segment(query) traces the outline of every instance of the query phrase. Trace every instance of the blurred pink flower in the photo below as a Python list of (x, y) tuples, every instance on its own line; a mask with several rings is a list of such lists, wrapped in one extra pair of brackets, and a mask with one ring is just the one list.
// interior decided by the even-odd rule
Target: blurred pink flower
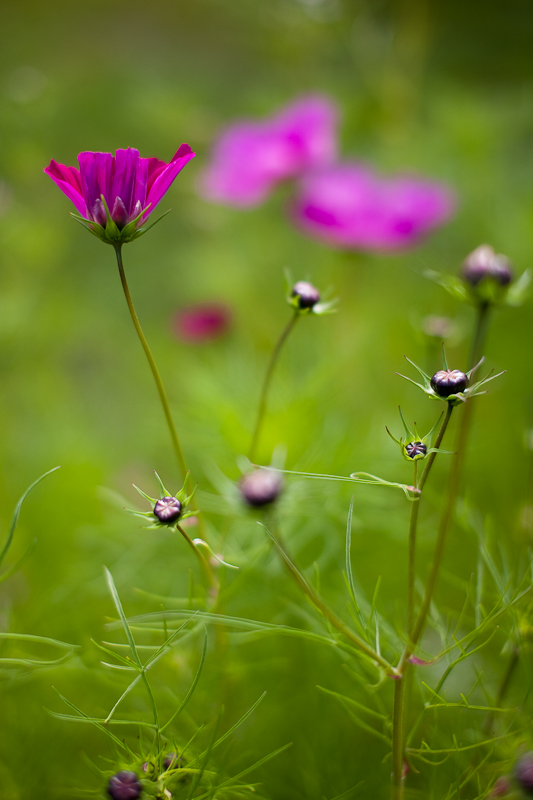
[(215, 144), (211, 161), (200, 177), (199, 187), (201, 195), (213, 202), (241, 207), (257, 206), (265, 200), (278, 182), (301, 174), (305, 171), (332, 163), (336, 157), (338, 112), (336, 107), (330, 99), (317, 95), (303, 96), (286, 106), (276, 115), (264, 121), (243, 120), (232, 125), (224, 130)]
[(200, 343), (218, 338), (227, 332), (231, 324), (232, 315), (229, 307), (220, 303), (204, 303), (190, 306), (182, 309), (176, 313), (173, 323), (174, 331), (179, 339), (187, 342)]
[(356, 163), (342, 163), (306, 175), (302, 181), (299, 195), (294, 205), (293, 214), (296, 223), (307, 233), (332, 245), (351, 249), (389, 251), (413, 246), (424, 234), (446, 222), (453, 214), (456, 203), (454, 193), (442, 184), (407, 176), (381, 178), (367, 167)]
[(138, 219), (135, 227), (140, 226), (154, 210), (180, 171), (195, 156), (188, 144), (182, 144), (169, 164), (155, 158), (140, 158), (138, 150), (131, 148), (116, 151), (116, 157), (109, 153), (93, 152), (83, 152), (78, 155), (79, 169), (62, 165), (53, 160), (44, 171), (73, 203), (80, 215), (86, 220), (105, 228), (107, 221), (106, 209), (102, 200), (103, 195), (112, 219), (120, 231), (133, 220)]

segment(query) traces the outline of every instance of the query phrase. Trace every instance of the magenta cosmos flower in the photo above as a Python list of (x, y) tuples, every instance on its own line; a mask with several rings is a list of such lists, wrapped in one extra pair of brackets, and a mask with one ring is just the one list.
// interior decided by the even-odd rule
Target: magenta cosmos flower
[(355, 163), (343, 163), (306, 175), (302, 181), (299, 195), (293, 207), (293, 215), (297, 225), (310, 235), (335, 246), (363, 250), (393, 251), (412, 246), (429, 231), (443, 224), (452, 216), (456, 203), (454, 194), (443, 184), (406, 176), (382, 179), (365, 166)]
[(312, 95), (301, 98), (286, 106), (278, 114), (263, 121), (244, 120), (228, 127), (220, 136), (214, 147), (211, 162), (200, 177), (199, 189), (202, 196), (211, 201), (238, 207), (250, 207), (257, 206), (266, 199), (278, 182), (297, 176), (308, 170), (324, 166), (334, 161), (337, 149), (337, 128), (338, 114), (336, 106), (328, 98)]
[(172, 159), (168, 164), (156, 158), (141, 158), (135, 148), (117, 150), (116, 157), (109, 153), (93, 152), (83, 152), (78, 155), (79, 169), (59, 164), (53, 160), (44, 171), (73, 203), (79, 215), (73, 215), (93, 233), (104, 241), (114, 245), (131, 241), (147, 231), (141, 227), (159, 203), (180, 171), (195, 156), (188, 144), (182, 144)]

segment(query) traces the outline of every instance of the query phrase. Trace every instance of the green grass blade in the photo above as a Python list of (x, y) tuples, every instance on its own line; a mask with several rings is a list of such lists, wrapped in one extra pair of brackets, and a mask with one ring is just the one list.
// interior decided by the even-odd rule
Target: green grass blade
[(143, 666), (137, 651), (134, 639), (132, 634), (126, 617), (124, 613), (122, 605), (111, 574), (105, 566), (104, 568), (109, 588), (122, 623), (132, 653), (132, 657), (141, 671)]
[[(288, 743), (262, 758), (236, 775), (220, 784), (217, 788), (217, 791), (229, 786), (233, 785), (243, 777), (252, 771), (280, 754), (292, 746), (292, 743)], [(204, 800), (209, 797), (211, 790), (197, 797), (197, 800)]]
[(46, 477), (61, 468), (58, 466), (46, 472), (30, 485), (19, 499), (16, 505), (12, 516), (7, 538), (5, 543), (0, 553), (0, 565), (1, 565), (12, 543), (14, 535), (18, 522), (22, 506), (24, 501), (30, 492)]
[(113, 707), (104, 721), (104, 725), (105, 724), (109, 723), (114, 713), (122, 701), (133, 689), (141, 679), (141, 675), (139, 673), (130, 684), (119, 698)]
[(164, 731), (184, 709), (195, 690), (201, 674), (205, 660), (207, 649), (208, 637), (207, 632), (207, 628), (205, 628), (204, 646), (199, 666), (192, 684), (182, 702), (176, 711), (162, 728), (160, 732), (163, 733)]
[[(93, 721), (94, 726), (102, 731), (116, 744), (130, 756), (128, 757), (135, 758), (135, 756), (127, 745), (117, 737), (102, 724)], [(56, 692), (62, 701), (69, 707), (76, 712), (76, 714), (80, 717), (88, 719), (88, 716), (78, 708), (70, 701), (66, 698), (54, 687), (52, 687)], [(46, 709), (49, 714), (55, 713)]]

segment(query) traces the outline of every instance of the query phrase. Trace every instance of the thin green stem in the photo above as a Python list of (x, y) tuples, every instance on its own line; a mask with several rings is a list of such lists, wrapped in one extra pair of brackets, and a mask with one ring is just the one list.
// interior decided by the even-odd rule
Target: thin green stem
[(468, 370), (476, 365), (482, 357), (488, 329), (489, 315), (491, 305), (488, 301), (479, 305), (477, 309), (477, 313), (476, 324), (471, 346), (468, 365)]
[[(401, 665), (411, 655), (423, 632), (427, 616), (432, 599), (437, 580), (448, 531), (453, 515), (462, 474), (468, 437), (472, 420), (473, 406), (472, 401), (468, 401), (465, 405), (459, 428), (456, 446), (456, 456), (453, 462), (449, 479), (447, 497), (440, 522), (432, 565), (426, 586), (423, 603), (413, 630), (410, 636), (410, 640), (402, 657)], [(478, 309), (470, 356), (470, 365), (475, 365), (480, 359), (485, 343), (488, 327), (490, 304), (481, 304)], [(422, 488), (431, 465), (428, 458), (428, 464), (421, 478), (419, 488)], [(448, 409), (451, 413), (451, 404)]]
[(122, 244), (116, 244), (115, 249), (121, 281), (129, 311), (136, 331), (151, 369), (168, 427), (176, 457), (183, 479), (187, 474), (187, 467), (170, 410), (167, 398), (160, 374), (140, 324), (132, 299), (126, 279), (122, 258)]
[(271, 381), (278, 358), (285, 342), (300, 316), (296, 310), (289, 322), (284, 329), (271, 355), (263, 383), (260, 398), (257, 417), (249, 453), (249, 459), (253, 462), (255, 458), (266, 410), (268, 395)]
[(176, 527), (186, 541), (189, 546), (193, 551), (199, 563), (201, 568), (204, 573), (212, 596), (216, 597), (218, 594), (219, 584), (208, 561), (205, 556), (195, 544), (184, 529), (178, 524)]
[[(519, 661), (519, 650), (517, 646), (513, 644), (513, 650), (509, 661), (497, 693), (494, 704), (494, 708), (500, 708), (509, 687), (513, 675)], [(483, 732), (488, 735), (491, 730), (495, 714), (495, 711), (490, 711), (483, 727)]]
[(391, 800), (403, 800), (405, 780), (404, 777), (404, 710), (405, 682), (404, 676), (402, 675), (397, 677), (394, 690), (393, 715), (393, 724), (392, 771)]
[[(409, 535), (410, 547), (410, 569), (408, 577), (408, 641), (397, 668), (397, 672), (400, 677), (395, 688), (393, 720), (393, 767), (392, 800), (403, 800), (403, 723), (406, 712), (405, 696), (406, 692), (404, 682), (410, 658), (423, 632), (437, 581), (449, 527), (453, 514), (461, 477), (468, 435), (472, 417), (472, 405), (471, 401), (466, 404), (461, 420), (457, 439), (456, 456), (452, 466), (449, 480), (447, 498), (439, 526), (433, 559), (426, 585), (422, 604), (414, 626), (410, 617), (413, 607), (414, 563), (411, 570), (411, 561), (415, 556), (416, 530), (421, 494), (418, 501), (411, 511)], [(479, 306), (469, 360), (470, 369), (480, 360), (484, 346), (488, 327), (490, 304), (486, 303)], [(422, 492), (437, 453), (432, 453), (428, 458), (417, 488)], [(453, 409), (452, 404), (448, 402), (448, 409), (434, 445), (439, 449)]]
[[(414, 618), (414, 602), (415, 568), (416, 546), (418, 514), (420, 505), (420, 495), (412, 501), (409, 526), (408, 545), (408, 564), (407, 587), (407, 630), (409, 634), (413, 626)], [(414, 475), (413, 486), (417, 490), (418, 470), (418, 463), (415, 459), (414, 466)]]
[[(409, 526), (409, 542), (407, 596), (407, 627), (408, 643), (397, 667), (394, 697), (392, 747), (392, 775), (391, 796), (392, 800), (403, 800), (404, 794), (404, 722), (409, 702), (412, 674), (406, 670), (409, 665), (408, 659), (411, 653), (410, 642), (413, 637), (415, 564), (418, 515), (422, 494), (422, 490), (429, 475), (437, 453), (433, 452), (428, 457), (420, 478), (417, 483), (418, 474), (416, 461), (414, 475), (414, 484), (420, 493), (412, 505)], [(433, 447), (439, 449), (450, 420), (454, 405), (448, 403), (447, 410), (434, 443)]]
[(156, 735), (156, 755), (160, 768), (161, 754), (161, 749), (160, 728), (159, 717), (155, 700), (149, 683), (147, 678), (145, 669), (142, 667), (141, 675), (149, 696), (152, 707), (155, 727)]

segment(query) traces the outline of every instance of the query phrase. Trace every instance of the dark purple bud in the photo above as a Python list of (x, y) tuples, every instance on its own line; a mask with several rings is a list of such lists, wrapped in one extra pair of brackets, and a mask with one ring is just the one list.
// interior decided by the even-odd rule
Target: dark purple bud
[(442, 398), (446, 398), (453, 394), (463, 392), (468, 386), (469, 380), (466, 374), (458, 370), (440, 370), (434, 374), (431, 380), (431, 386), (438, 396)]
[(177, 769), (184, 766), (187, 763), (185, 758), (179, 756), (175, 753), (170, 753), (163, 759), (163, 766), (165, 770), (173, 769)]
[(529, 751), (520, 758), (515, 767), (515, 776), (518, 783), (526, 795), (533, 795), (533, 751)]
[(239, 486), (242, 498), (249, 505), (255, 507), (261, 507), (275, 501), (281, 492), (282, 488), (282, 480), (280, 476), (272, 470), (266, 469), (259, 469), (248, 474), (241, 479)]
[(294, 286), (292, 290), (292, 297), (298, 298), (298, 305), (300, 309), (309, 309), (314, 307), (320, 300), (320, 295), (318, 290), (311, 283), (304, 281), (299, 281)]
[(170, 524), (178, 519), (182, 510), (182, 504), (177, 498), (165, 496), (157, 501), (154, 507), (153, 514), (163, 523)]
[(137, 800), (141, 797), (142, 787), (135, 772), (122, 770), (110, 778), (107, 790), (110, 797), (114, 800)]
[(488, 245), (481, 245), (472, 252), (466, 259), (463, 264), (461, 274), (464, 280), (475, 288), (482, 280), (489, 279), (494, 281), (503, 287), (508, 285), (512, 280), (513, 277), (509, 261), (504, 255), (496, 254), (493, 248)]
[(511, 790), (511, 784), (509, 780), (506, 776), (501, 776), (495, 783), (489, 796), (490, 800), (495, 800), (504, 796)]
[(413, 458), (413, 459), (417, 456), (425, 456), (427, 452), (427, 448), (424, 442), (418, 441), (413, 442), (405, 444), (405, 451), (408, 457)]

